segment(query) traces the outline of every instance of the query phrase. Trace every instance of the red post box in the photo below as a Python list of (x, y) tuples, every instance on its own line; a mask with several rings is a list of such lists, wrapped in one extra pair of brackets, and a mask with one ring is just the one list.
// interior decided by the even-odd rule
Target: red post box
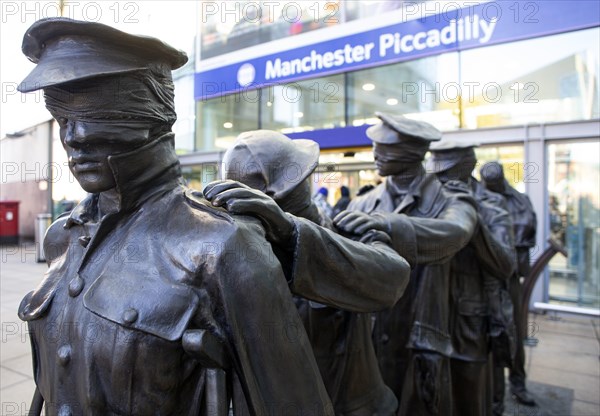
[(17, 244), (19, 240), (19, 201), (0, 201), (0, 244)]

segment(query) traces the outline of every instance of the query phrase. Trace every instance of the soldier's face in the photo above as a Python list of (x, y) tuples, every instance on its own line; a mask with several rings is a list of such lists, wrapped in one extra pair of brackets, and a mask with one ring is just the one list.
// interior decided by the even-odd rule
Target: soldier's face
[(471, 175), (474, 167), (470, 164), (458, 164), (442, 172), (436, 174), (439, 180), (443, 183), (445, 183), (451, 180), (456, 180), (460, 181), (467, 182)]
[(393, 160), (389, 160), (385, 157), (376, 155), (374, 158), (376, 169), (379, 176), (387, 176), (394, 175), (400, 173), (404, 170), (404, 164)]
[(403, 149), (401, 145), (389, 145), (374, 143), (373, 147), (374, 161), (378, 175), (383, 177), (384, 176), (398, 175), (417, 166), (422, 162), (419, 161), (414, 161), (406, 159), (403, 154)]
[(297, 185), (286, 197), (279, 199), (274, 199), (283, 211), (288, 212), (294, 215), (299, 215), (305, 208), (311, 204), (311, 189), (310, 180), (308, 178)]
[(84, 121), (59, 117), (55, 117), (59, 124), (61, 141), (67, 153), (70, 170), (85, 191), (91, 193), (97, 193), (107, 191), (115, 187), (115, 179), (108, 161), (109, 156), (131, 151), (147, 142), (149, 137), (149, 129), (127, 126), (127, 123), (103, 122), (102, 120)]

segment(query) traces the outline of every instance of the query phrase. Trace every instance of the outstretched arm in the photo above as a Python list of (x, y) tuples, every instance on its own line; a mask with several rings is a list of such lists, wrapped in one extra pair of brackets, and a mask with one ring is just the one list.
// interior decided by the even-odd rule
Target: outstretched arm
[(266, 229), (267, 239), (274, 245), (274, 249), (285, 271), (291, 290), (296, 294), (327, 305), (358, 312), (370, 312), (392, 306), (402, 294), (408, 282), (410, 268), (406, 260), (389, 247), (389, 237), (383, 232), (366, 228), (359, 233), (355, 233), (360, 241), (352, 240), (311, 222), (283, 212), (272, 199), (263, 193), (233, 181), (222, 181), (209, 184), (205, 189), (205, 197), (216, 205), (223, 206), (232, 213), (254, 216), (258, 218)]

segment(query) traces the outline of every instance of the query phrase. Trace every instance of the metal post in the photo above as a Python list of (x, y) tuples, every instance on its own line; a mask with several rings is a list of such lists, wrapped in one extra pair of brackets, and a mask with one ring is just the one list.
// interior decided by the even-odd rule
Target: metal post
[(54, 221), (53, 189), (53, 171), (52, 167), (53, 159), (53, 133), (54, 119), (50, 119), (48, 123), (48, 156), (47, 183), (48, 204), (48, 208), (47, 212), (51, 215), (51, 222)]
[(585, 270), (585, 245), (584, 247), (585, 233), (583, 215), (584, 213), (582, 196), (578, 196), (577, 201), (577, 210), (578, 222), (577, 229), (578, 239), (577, 248), (578, 252), (577, 259), (577, 302), (578, 306), (583, 306), (583, 289)]

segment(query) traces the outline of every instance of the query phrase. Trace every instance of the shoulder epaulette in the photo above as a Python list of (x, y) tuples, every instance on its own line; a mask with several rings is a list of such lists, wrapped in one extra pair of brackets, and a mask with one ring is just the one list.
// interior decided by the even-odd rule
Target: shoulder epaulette
[(196, 190), (191, 189), (187, 189), (184, 194), (186, 200), (189, 204), (195, 208), (213, 215), (223, 219), (230, 223), (233, 223), (233, 219), (226, 209), (220, 207), (216, 207), (211, 204), (206, 200), (201, 192)]
[(367, 184), (367, 185), (362, 186), (357, 192), (356, 196), (362, 196), (369, 193), (370, 192), (377, 187), (371, 184)]
[(450, 180), (445, 183), (444, 182), (443, 188), (447, 190), (455, 192), (459, 192), (469, 194), (471, 193), (471, 191), (467, 184), (461, 181), (457, 180)]

